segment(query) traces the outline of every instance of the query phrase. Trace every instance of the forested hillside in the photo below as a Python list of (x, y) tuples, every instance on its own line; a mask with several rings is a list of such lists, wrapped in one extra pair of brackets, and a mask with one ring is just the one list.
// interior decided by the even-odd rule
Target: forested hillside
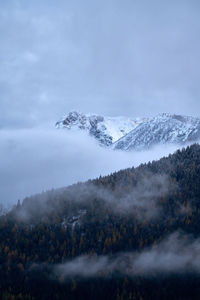
[(134, 168), (126, 169), (105, 177), (57, 190), (53, 190), (27, 198), (6, 215), (0, 218), (0, 299), (9, 299), (125, 299), (199, 299), (200, 291), (200, 146), (195, 144), (165, 158)]

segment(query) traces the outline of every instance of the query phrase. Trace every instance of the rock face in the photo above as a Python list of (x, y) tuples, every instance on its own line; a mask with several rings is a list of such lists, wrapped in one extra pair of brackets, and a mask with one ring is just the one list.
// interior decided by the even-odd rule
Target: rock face
[(127, 150), (142, 150), (147, 149), (155, 145), (162, 144), (178, 144), (183, 145), (190, 142), (194, 142), (200, 139), (200, 118), (188, 117), (179, 115), (161, 114), (157, 116), (149, 119), (145, 121), (136, 128), (123, 137), (118, 140), (113, 146), (114, 149)]
[(152, 118), (139, 118), (133, 119), (125, 117), (108, 117), (92, 114), (83, 114), (75, 111), (70, 113), (55, 124), (57, 128), (61, 128), (83, 130), (87, 132), (98, 141), (101, 145), (110, 147), (116, 150), (124, 150), (128, 151), (135, 150), (143, 150), (148, 149), (155, 145), (166, 144), (178, 144), (183, 145), (190, 142), (200, 141), (200, 119), (198, 118), (179, 115), (172, 115), (164, 113)]
[(90, 135), (97, 139), (101, 145), (108, 146), (112, 145), (115, 142), (135, 128), (142, 123), (146, 119), (132, 119), (125, 117), (105, 117), (93, 114), (83, 114), (75, 111), (70, 113), (55, 124), (57, 128), (63, 128), (70, 129), (75, 128), (81, 130), (87, 131)]

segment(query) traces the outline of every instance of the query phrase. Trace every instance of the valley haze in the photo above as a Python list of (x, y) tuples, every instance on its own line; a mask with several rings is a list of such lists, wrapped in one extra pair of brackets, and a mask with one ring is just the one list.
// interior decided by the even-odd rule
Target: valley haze
[(83, 181), (105, 175), (126, 168), (134, 166), (135, 167), (142, 163), (158, 159), (175, 151), (178, 147), (177, 145), (163, 146), (158, 146), (148, 151), (135, 152), (117, 151), (108, 148), (102, 147), (86, 133), (74, 131), (68, 131), (45, 128), (30, 128), (32, 129), (1, 130), (0, 151), (0, 176), (1, 180), (0, 185), (0, 202), (5, 206), (9, 206), (15, 204), (18, 199), (23, 200), (26, 196), (51, 189), (70, 185), (79, 181)]

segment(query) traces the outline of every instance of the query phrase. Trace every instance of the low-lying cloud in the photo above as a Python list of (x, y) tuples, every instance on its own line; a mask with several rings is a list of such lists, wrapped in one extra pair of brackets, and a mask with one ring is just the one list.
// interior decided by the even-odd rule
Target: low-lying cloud
[[(162, 197), (168, 196), (173, 192), (178, 189), (178, 185), (171, 181), (169, 176), (165, 174), (154, 174), (151, 172), (143, 172), (143, 174), (138, 178), (138, 182), (134, 185), (130, 185), (125, 189), (119, 184), (116, 185), (114, 191), (100, 186), (97, 186), (93, 183), (88, 183), (87, 185), (73, 186), (69, 191), (70, 199), (73, 199), (74, 202), (85, 204), (91, 199), (99, 199), (103, 201), (105, 207), (110, 208), (113, 214), (121, 215), (126, 214), (134, 214), (138, 220), (151, 219), (159, 216), (162, 209)], [(183, 206), (184, 213), (186, 213), (186, 209)]]
[[(170, 196), (172, 192), (178, 190), (178, 185), (173, 182), (167, 174), (154, 174), (148, 171), (149, 172), (143, 172), (138, 178), (138, 182), (134, 184), (131, 184), (124, 189), (118, 182), (114, 190), (100, 185), (96, 185), (94, 181), (88, 181), (84, 183), (72, 185), (67, 188), (63, 188), (50, 190), (44, 193), (41, 193), (28, 198), (19, 209), (15, 210), (15, 215), (19, 221), (26, 222), (30, 222), (33, 220), (42, 218), (43, 220), (54, 212), (60, 213), (60, 208), (58, 199), (65, 199), (66, 205), (69, 200), (69, 208), (72, 201), (75, 205), (76, 211), (61, 212), (64, 219), (69, 218), (73, 218), (76, 213), (81, 217), (82, 213), (79, 212), (82, 211), (86, 212), (96, 205), (96, 212), (102, 209), (110, 212), (110, 214), (118, 216), (129, 216), (137, 218), (138, 221), (150, 220), (161, 217), (163, 212), (163, 197)], [(189, 207), (181, 206), (177, 214), (186, 215), (192, 210)], [(51, 199), (55, 199), (52, 202)]]
[(167, 175), (163, 174), (153, 174), (149, 172), (148, 173), (144, 173), (134, 188), (127, 194), (121, 197), (120, 197), (117, 202), (115, 197), (109, 198), (108, 196), (107, 201), (111, 204), (115, 211), (122, 213), (134, 213), (138, 219), (147, 219), (156, 217), (159, 215), (161, 208), (159, 201), (162, 196), (170, 195), (171, 191), (177, 188), (174, 183), (170, 185), (170, 179)]
[(74, 259), (63, 264), (60, 264), (53, 267), (53, 272), (58, 278), (62, 280), (76, 276), (82, 278), (111, 276), (115, 274), (119, 274), (131, 276), (153, 276), (161, 274), (168, 275), (174, 273), (200, 273), (200, 239), (195, 240), (190, 236), (179, 232), (175, 232), (158, 244), (142, 251), (143, 252), (122, 253), (111, 256), (81, 256)]
[(18, 200), (30, 195), (53, 188), (56, 188), (69, 185), (78, 181), (84, 181), (91, 178), (95, 178), (101, 175), (105, 175), (115, 171), (129, 167), (136, 166), (142, 163), (157, 159), (170, 153), (176, 150), (177, 146), (161, 147), (157, 147), (149, 151), (139, 152), (130, 152), (114, 151), (110, 149), (99, 147), (98, 143), (86, 134), (78, 132), (72, 132), (65, 130), (56, 130), (42, 129), (34, 128), (36, 129), (12, 130), (1, 130), (0, 149), (0, 203), (7, 205), (13, 204)]

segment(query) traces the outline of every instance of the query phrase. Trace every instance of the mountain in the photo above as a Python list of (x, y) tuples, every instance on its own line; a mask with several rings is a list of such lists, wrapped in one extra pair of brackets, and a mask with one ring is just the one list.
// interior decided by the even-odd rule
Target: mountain
[(56, 127), (70, 130), (75, 129), (87, 131), (91, 136), (98, 140), (101, 145), (109, 146), (116, 150), (124, 150), (128, 151), (133, 150), (143, 150), (148, 149), (155, 145), (166, 144), (177, 144), (182, 145), (200, 140), (200, 119), (198, 118), (179, 115), (173, 115), (164, 113), (152, 118), (139, 118), (115, 117), (106, 117), (93, 114), (83, 114), (75, 111), (69, 113), (69, 114), (56, 123)]
[(114, 143), (113, 148), (123, 150), (142, 150), (147, 149), (155, 145), (164, 144), (178, 144), (182, 145), (200, 140), (200, 119), (198, 118), (176, 115), (165, 114), (161, 114), (153, 118), (150, 118), (142, 123), (127, 134)]
[(69, 187), (50, 191), (24, 199), (22, 203), (18, 202), (17, 206), (10, 212), (0, 218), (0, 299), (88, 299), (104, 300), (117, 299), (123, 300), (132, 299), (164, 299), (199, 299), (200, 269), (200, 145), (194, 144), (162, 159), (133, 168), (122, 170), (113, 174), (83, 183), (76, 184)]
[(94, 114), (84, 114), (73, 111), (56, 123), (56, 128), (77, 129), (86, 131), (92, 136), (99, 141), (100, 145), (109, 146), (134, 129), (146, 119), (141, 119), (139, 118), (133, 119), (125, 117), (106, 117)]

